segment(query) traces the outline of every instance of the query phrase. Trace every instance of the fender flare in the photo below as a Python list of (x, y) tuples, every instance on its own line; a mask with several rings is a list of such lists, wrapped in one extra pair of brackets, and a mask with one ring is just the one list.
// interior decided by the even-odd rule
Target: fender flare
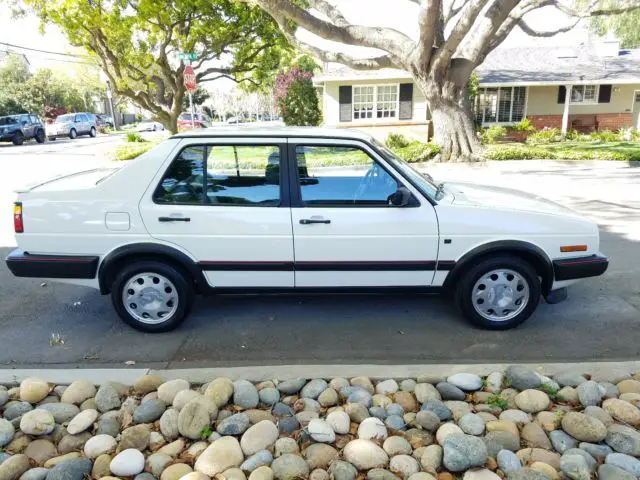
[(454, 267), (446, 278), (443, 287), (446, 288), (452, 288), (455, 284), (460, 276), (467, 268), (475, 263), (479, 257), (483, 257), (489, 254), (498, 253), (513, 254), (521, 257), (530, 262), (542, 278), (542, 291), (543, 295), (547, 295), (551, 289), (554, 279), (554, 273), (552, 261), (544, 251), (536, 245), (529, 242), (516, 240), (502, 240), (500, 241), (495, 241), (480, 245), (467, 252), (456, 262)]
[(113, 276), (112, 267), (116, 265), (122, 260), (129, 257), (158, 257), (170, 259), (173, 263), (177, 264), (186, 270), (194, 279), (198, 291), (208, 284), (197, 262), (189, 256), (176, 248), (162, 244), (152, 243), (135, 243), (119, 247), (107, 254), (101, 262), (98, 271), (98, 276), (100, 292), (104, 294), (109, 293), (111, 286), (108, 281)]

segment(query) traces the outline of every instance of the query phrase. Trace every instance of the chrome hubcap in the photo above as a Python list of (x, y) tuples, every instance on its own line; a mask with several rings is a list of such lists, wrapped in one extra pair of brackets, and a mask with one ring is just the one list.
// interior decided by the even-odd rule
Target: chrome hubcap
[(495, 321), (507, 321), (517, 316), (528, 304), (530, 294), (528, 282), (517, 272), (509, 269), (497, 269), (484, 274), (475, 284), (472, 291), (472, 300), (474, 308), (479, 315), (488, 320)]
[(138, 321), (148, 324), (158, 324), (166, 321), (175, 314), (179, 302), (177, 290), (171, 281), (162, 275), (154, 273), (146, 272), (134, 275), (126, 285), (122, 293), (122, 301), (127, 312)]

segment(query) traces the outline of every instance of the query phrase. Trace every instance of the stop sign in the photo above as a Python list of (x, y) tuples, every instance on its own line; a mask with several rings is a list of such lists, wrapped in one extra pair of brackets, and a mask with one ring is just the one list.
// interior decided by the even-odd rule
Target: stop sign
[(190, 65), (185, 65), (183, 73), (184, 81), (184, 85), (189, 92), (193, 92), (196, 88), (196, 76), (192, 66)]

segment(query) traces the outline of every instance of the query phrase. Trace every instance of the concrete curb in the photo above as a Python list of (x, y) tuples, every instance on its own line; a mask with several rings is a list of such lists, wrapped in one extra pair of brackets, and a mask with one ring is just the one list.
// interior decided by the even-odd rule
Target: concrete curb
[[(258, 381), (270, 379), (307, 378), (321, 378), (367, 376), (374, 379), (393, 378), (414, 378), (427, 373), (442, 376), (448, 376), (455, 373), (464, 372), (486, 375), (494, 371), (504, 371), (510, 364), (439, 364), (395, 365), (301, 365), (179, 369), (146, 369), (142, 368), (86, 369), (0, 369), (0, 384), (17, 384), (25, 378), (35, 376), (56, 384), (68, 384), (77, 380), (87, 380), (97, 385), (107, 381), (114, 381), (130, 386), (140, 377), (149, 373), (158, 374), (166, 380), (181, 378), (195, 384), (206, 383), (217, 377), (228, 377), (232, 379), (246, 379), (252, 381)], [(562, 372), (596, 375), (602, 377), (634, 374), (640, 370), (640, 361), (621, 362), (542, 363), (522, 363), (540, 373), (552, 375)]]

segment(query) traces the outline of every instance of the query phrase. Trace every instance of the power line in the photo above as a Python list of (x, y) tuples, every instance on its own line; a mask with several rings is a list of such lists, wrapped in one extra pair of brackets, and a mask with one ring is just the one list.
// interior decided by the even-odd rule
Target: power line
[[(95, 63), (86, 62), (82, 62), (70, 60), (60, 59), (48, 57), (44, 57), (43, 60), (47, 60), (56, 62), (69, 63), (85, 65), (97, 66), (96, 65)], [(9, 50), (4, 50), (0, 49), (0, 52), (4, 52), (8, 54), (12, 54), (18, 56), (25, 56), (24, 54), (17, 52), (16, 52)]]
[(90, 57), (83, 55), (72, 54), (61, 52), (56, 52), (44, 50), (21, 46), (4, 42), (0, 42), (0, 45), (4, 45), (10, 47), (27, 50), (43, 53), (50, 54), (66, 56), (86, 59)]

